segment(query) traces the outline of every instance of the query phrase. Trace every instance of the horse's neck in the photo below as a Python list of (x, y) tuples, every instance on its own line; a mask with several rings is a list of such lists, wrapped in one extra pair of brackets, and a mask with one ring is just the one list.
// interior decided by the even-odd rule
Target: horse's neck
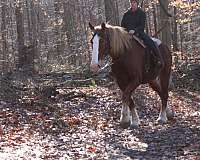
[[(112, 51), (112, 47), (111, 45), (111, 50), (110, 54), (111, 58), (115, 61), (115, 60), (120, 58), (121, 57), (125, 54), (129, 53), (134, 55), (137, 56), (137, 55), (141, 56), (142, 53), (140, 53), (145, 51), (145, 48), (141, 46), (141, 43), (140, 45), (138, 41), (133, 38), (131, 39), (132, 43), (131, 41), (132, 44), (130, 48), (126, 48), (124, 45), (124, 49), (122, 53), (122, 51), (119, 53), (114, 53), (113, 49)], [(141, 52), (136, 52), (139, 51)]]
[(113, 63), (115, 63), (115, 62), (120, 60), (121, 58), (121, 60), (127, 56), (125, 55), (132, 54), (133, 57), (135, 55), (136, 57), (138, 53), (134, 52), (136, 50), (137, 52), (138, 48), (137, 44), (133, 44), (133, 47), (131, 48), (125, 48), (123, 51), (123, 52), (116, 54), (115, 52), (115, 55), (112, 51), (110, 54), (110, 58), (111, 57)]

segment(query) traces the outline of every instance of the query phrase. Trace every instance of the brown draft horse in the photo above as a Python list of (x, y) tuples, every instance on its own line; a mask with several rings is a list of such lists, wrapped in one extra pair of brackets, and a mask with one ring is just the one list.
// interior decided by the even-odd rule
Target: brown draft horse
[(159, 116), (157, 120), (160, 124), (166, 123), (168, 119), (174, 116), (174, 113), (167, 107), (168, 93), (168, 88), (170, 76), (172, 61), (171, 53), (167, 46), (162, 43), (159, 46), (160, 52), (161, 52), (164, 63), (163, 67), (156, 71), (155, 66), (150, 72), (146, 72), (145, 69), (146, 57), (145, 48), (140, 45), (137, 41), (133, 39), (129, 33), (125, 31), (122, 27), (117, 26), (113, 26), (103, 23), (99, 26), (94, 27), (89, 22), (89, 26), (93, 33), (93, 38), (91, 39), (92, 47), (92, 59), (90, 67), (92, 71), (97, 72), (100, 67), (99, 64), (99, 60), (103, 60), (108, 55), (112, 58), (111, 70), (115, 78), (118, 85), (122, 92), (122, 106), (120, 122), (121, 127), (126, 128), (130, 126), (132, 128), (136, 128), (140, 125), (139, 117), (136, 110), (134, 103), (131, 97), (132, 92), (141, 84), (148, 83), (159, 95), (161, 99), (162, 103)]

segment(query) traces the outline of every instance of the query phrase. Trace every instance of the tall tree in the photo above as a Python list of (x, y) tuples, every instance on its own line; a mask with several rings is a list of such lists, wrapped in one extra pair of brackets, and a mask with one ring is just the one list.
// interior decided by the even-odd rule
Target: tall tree
[(18, 0), (20, 1), (16, 1), (16, 5), (15, 12), (16, 19), (17, 35), (18, 51), (18, 63), (17, 67), (20, 68), (21, 68), (23, 63), (23, 59), (24, 55), (23, 56), (24, 40), (24, 28), (23, 13), (23, 9), (22, 4), (23, 6), (22, 0)]
[(109, 24), (115, 25), (119, 25), (119, 16), (118, 7), (118, 3), (117, 1), (109, 0), (104, 0), (105, 6), (105, 11), (106, 21), (110, 23)]
[(171, 33), (170, 29), (169, 16), (172, 16), (166, 11), (168, 10), (169, 0), (159, 0), (160, 6), (160, 24), (162, 28), (163, 26), (163, 30), (161, 32), (161, 40), (166, 44), (169, 46), (170, 46), (171, 42)]
[[(65, 1), (63, 2), (64, 10), (64, 19), (63, 17), (64, 23), (64, 27), (66, 34), (67, 48), (68, 46), (69, 53), (73, 53), (73, 45), (72, 45), (75, 40), (74, 33), (76, 33), (76, 28), (75, 17), (74, 19), (75, 15), (74, 16), (75, 8), (75, 2), (73, 1)], [(74, 60), (74, 59), (72, 56), (70, 59), (69, 57), (69, 62), (75, 61)]]
[(176, 6), (174, 6), (174, 10), (173, 25), (173, 42), (172, 46), (173, 44), (173, 49), (174, 51), (178, 51), (178, 36), (177, 32), (178, 34), (177, 21), (177, 10)]
[(7, 52), (7, 48), (6, 33), (6, 0), (2, 0), (1, 3), (1, 8), (2, 20), (1, 27), (2, 39), (1, 37), (2, 41), (2, 56), (3, 54), (2, 59), (2, 69), (3, 73), (6, 72), (7, 64), (6, 62), (7, 60), (6, 56)]
[(37, 44), (38, 46), (37, 42), (38, 36), (37, 23), (38, 25), (37, 21), (37, 17), (34, 0), (31, 0), (30, 3), (30, 17), (28, 17), (28, 18), (31, 23), (30, 22), (31, 26), (28, 27), (30, 27), (30, 31), (28, 31), (32, 34), (28, 35), (31, 37), (29, 37), (31, 46), (31, 51), (29, 55), (30, 56), (29, 58), (31, 63), (30, 66), (29, 65), (31, 71), (35, 70), (34, 69), (34, 60), (36, 57), (36, 53), (38, 53)]
[(56, 47), (57, 55), (61, 56), (62, 52), (63, 54), (64, 47), (63, 40), (63, 36), (64, 36), (62, 31), (63, 27), (62, 28), (63, 24), (63, 16), (61, 12), (63, 6), (63, 2), (60, 0), (54, 0), (54, 5), (55, 21), (55, 29), (56, 43)]
[(152, 7), (153, 11), (153, 19), (154, 27), (154, 31), (155, 37), (157, 37), (157, 33), (156, 35), (157, 31), (157, 21), (156, 16), (157, 18), (156, 13), (156, 7), (154, 3), (153, 5), (153, 9)]

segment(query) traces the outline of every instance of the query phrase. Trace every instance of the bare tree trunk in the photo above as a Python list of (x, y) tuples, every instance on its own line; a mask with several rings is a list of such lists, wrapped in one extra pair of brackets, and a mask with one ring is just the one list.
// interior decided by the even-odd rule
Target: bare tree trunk
[(154, 28), (154, 34), (157, 39), (157, 34), (156, 34), (158, 29), (157, 28), (157, 21), (156, 16), (157, 18), (156, 13), (156, 8), (154, 4), (153, 5), (153, 14)]
[(26, 0), (26, 5), (27, 19), (28, 31), (29, 43), (33, 42), (32, 41), (32, 35), (31, 26), (30, 13), (30, 7), (29, 0)]
[[(87, 32), (88, 22), (87, 24), (87, 19), (85, 18), (83, 18), (84, 33), (85, 37), (83, 38), (85, 38), (84, 40), (84, 44), (83, 45), (87, 46), (85, 47), (86, 51), (87, 52), (83, 54), (85, 55), (81, 56), (84, 57), (84, 60), (82, 61), (86, 62), (89, 54), (89, 50), (90, 48), (88, 43), (89, 37)], [(87, 6), (85, 5), (87, 5), (86, 1), (83, 1), (83, 5)], [(83, 16), (85, 17), (86, 15)], [(83, 13), (85, 14), (87, 13)]]
[(2, 33), (2, 56), (3, 54), (2, 59), (2, 71), (4, 74), (7, 70), (7, 57), (6, 55), (8, 51), (7, 49), (6, 34), (6, 0), (2, 0), (1, 3), (2, 8), (1, 12), (2, 16), (1, 33)]
[(174, 5), (174, 12), (173, 27), (173, 49), (174, 51), (178, 51), (178, 38), (177, 31), (178, 33), (177, 26), (177, 9)]
[[(23, 6), (22, 8), (23, 1), (19, 1), (18, 6), (17, 4), (15, 12), (16, 14), (17, 32), (18, 51), (18, 69), (22, 70), (25, 74), (27, 74), (32, 75), (32, 74), (34, 71), (34, 59), (36, 43), (37, 30), (36, 29), (36, 19), (33, 7), (33, 5), (32, 0), (30, 4), (31, 8), (31, 24), (32, 25), (28, 24), (29, 29), (29, 39), (31, 44), (29, 46), (25, 46), (24, 34), (24, 30), (23, 11)], [(30, 18), (29, 16), (28, 19)], [(29, 21), (28, 22), (29, 24)]]
[(183, 52), (183, 29), (182, 25), (179, 25), (180, 35), (180, 41), (181, 53)]
[[(72, 45), (75, 40), (73, 32), (74, 33), (75, 33), (75, 29), (76, 27), (75, 28), (74, 14), (75, 6), (74, 1), (67, 1), (65, 2), (65, 1), (63, 2), (64, 8), (64, 24), (65, 22), (64, 26), (66, 34), (67, 40), (66, 40), (68, 45), (69, 53), (72, 54), (73, 52), (73, 47)], [(69, 58), (69, 63), (73, 63), (74, 59), (73, 56)], [(69, 54), (68, 56), (70, 56)]]
[(171, 43), (171, 34), (170, 27), (169, 18), (166, 12), (168, 9), (169, 1), (167, 0), (160, 0), (160, 1), (163, 6), (160, 7), (160, 21), (161, 27), (165, 26), (164, 27), (161, 33), (161, 40), (170, 47)]
[(34, 71), (34, 60), (36, 57), (36, 53), (38, 53), (37, 44), (38, 31), (37, 30), (37, 16), (34, 2), (32, 1), (34, 0), (31, 0), (30, 3), (30, 17), (28, 17), (29, 21), (31, 22), (30, 25), (31, 23), (29, 34), (30, 44), (29, 48), (30, 46), (29, 57), (30, 55), (29, 59), (30, 59), (29, 71), (33, 73)]
[(61, 33), (62, 29), (62, 23), (61, 23), (63, 18), (63, 14), (62, 16), (61, 11), (63, 3), (61, 0), (54, 0), (54, 5), (55, 21), (55, 28), (56, 44), (56, 48), (57, 54), (58, 56), (62, 56), (63, 50), (64, 45), (63, 44), (62, 39), (63, 35), (62, 37), (63, 34)]
[(15, 12), (16, 18), (17, 31), (17, 35), (18, 51), (18, 62), (17, 67), (18, 69), (22, 67), (23, 61), (23, 57), (24, 57), (23, 53), (24, 41), (24, 28), (23, 15), (22, 10), (23, 12), (22, 5), (22, 0), (21, 2), (20, 0), (16, 6)]
[(105, 5), (105, 9), (106, 21), (110, 23), (109, 24), (115, 25), (119, 25), (119, 16), (118, 9), (118, 5), (117, 1), (109, 0), (104, 0)]

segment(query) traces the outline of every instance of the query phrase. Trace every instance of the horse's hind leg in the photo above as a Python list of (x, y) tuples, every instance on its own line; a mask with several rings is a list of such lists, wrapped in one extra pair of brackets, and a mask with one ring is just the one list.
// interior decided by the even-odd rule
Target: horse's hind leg
[(160, 123), (166, 123), (169, 118), (173, 117), (174, 114), (172, 112), (167, 105), (168, 97), (168, 87), (169, 83), (168, 78), (166, 74), (165, 75), (161, 73), (160, 78), (158, 78), (155, 80), (149, 83), (153, 90), (156, 91), (159, 95), (161, 99), (162, 104), (160, 109), (160, 113), (158, 119), (156, 120)]
[(160, 79), (157, 79), (149, 83), (153, 90), (157, 92), (159, 95), (161, 99), (162, 103), (160, 110), (160, 112), (159, 116), (157, 120), (159, 123), (166, 123), (167, 121), (166, 109), (168, 96), (168, 93), (165, 93), (164, 95), (163, 90), (161, 87)]
[(169, 95), (168, 93), (170, 80), (171, 76), (171, 72), (167, 72), (169, 73), (162, 71), (160, 77), (161, 95), (160, 93), (160, 95), (162, 103), (162, 107), (165, 106), (166, 110), (166, 114), (168, 119), (172, 119), (175, 115), (175, 114), (168, 105), (168, 103), (167, 105)]

